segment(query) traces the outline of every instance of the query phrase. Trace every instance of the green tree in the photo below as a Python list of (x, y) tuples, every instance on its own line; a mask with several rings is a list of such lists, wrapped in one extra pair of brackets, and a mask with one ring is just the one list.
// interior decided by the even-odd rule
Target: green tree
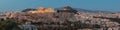
[(15, 19), (8, 19), (6, 20), (0, 21), (0, 30), (11, 30), (16, 27), (16, 28), (21, 29), (17, 26), (20, 24), (16, 22)]

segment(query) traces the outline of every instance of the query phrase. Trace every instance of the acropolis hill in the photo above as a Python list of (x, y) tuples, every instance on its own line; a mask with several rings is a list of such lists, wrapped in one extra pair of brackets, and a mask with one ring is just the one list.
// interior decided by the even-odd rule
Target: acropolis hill
[[(77, 10), (72, 8), (73, 7), (65, 6), (67, 7), (63, 7), (63, 8), (59, 10), (55, 10), (54, 8), (42, 8), (42, 7), (35, 9), (28, 9), (21, 12), (17, 12), (5, 13), (5, 15), (1, 15), (0, 20), (1, 18), (1, 23), (3, 20), (3, 22), (7, 20), (8, 19), (12, 19), (14, 22), (15, 20), (17, 24), (18, 22), (17, 26), (21, 28), (19, 29), (27, 29), (32, 30), (30, 29), (41, 30), (120, 30), (119, 23), (120, 25), (120, 13), (105, 13), (101, 12), (97, 13), (81, 12)], [(26, 28), (29, 27), (31, 28)], [(14, 30), (14, 27), (13, 28)], [(25, 28), (22, 28), (23, 27)]]
[(30, 9), (32, 10), (28, 9), (26, 9), (31, 11), (24, 11), (26, 12), (35, 14), (33, 13), (54, 13), (59, 12), (63, 12), (76, 13), (78, 11), (76, 10), (75, 10), (68, 6), (64, 7), (62, 7), (64, 8), (60, 10), (56, 10), (53, 8), (45, 8), (41, 7), (36, 9)]

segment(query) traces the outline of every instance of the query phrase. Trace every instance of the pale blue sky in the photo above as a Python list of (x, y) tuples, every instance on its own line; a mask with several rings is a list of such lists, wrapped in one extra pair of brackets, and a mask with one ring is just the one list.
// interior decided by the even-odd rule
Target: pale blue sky
[(33, 8), (44, 7), (48, 7), (57, 8), (65, 6), (71, 6), (75, 8), (81, 8), (91, 10), (100, 10), (113, 11), (120, 11), (120, 0), (0, 0), (0, 12), (11, 11), (18, 11), (28, 8)]

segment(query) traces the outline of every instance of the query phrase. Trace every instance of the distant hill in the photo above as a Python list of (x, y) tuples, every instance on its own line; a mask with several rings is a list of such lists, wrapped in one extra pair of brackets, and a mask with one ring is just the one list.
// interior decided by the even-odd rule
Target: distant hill
[[(100, 13), (98, 12), (107, 13), (112, 13), (114, 12), (108, 11), (102, 11), (98, 10), (100, 11), (96, 10), (90, 10), (79, 8), (72, 8), (80, 12), (84, 12), (95, 13)], [(63, 8), (55, 8), (55, 10), (61, 10)]]
[(23, 10), (22, 11), (22, 12), (33, 11), (37, 10), (38, 9), (28, 8)]
[(90, 10), (78, 8), (73, 8), (81, 12), (85, 12), (94, 13), (100, 13), (98, 12), (107, 13), (114, 13), (110, 11), (106, 11), (98, 10)]
[[(74, 9), (80, 12), (84, 12), (95, 13), (100, 13), (98, 12), (107, 13), (114, 13), (110, 11), (106, 11), (94, 10), (90, 10), (79, 8), (71, 8)], [(22, 12), (33, 11), (38, 9), (28, 8), (24, 10), (22, 10)], [(55, 8), (55, 10), (60, 10), (64, 7), (60, 8)]]

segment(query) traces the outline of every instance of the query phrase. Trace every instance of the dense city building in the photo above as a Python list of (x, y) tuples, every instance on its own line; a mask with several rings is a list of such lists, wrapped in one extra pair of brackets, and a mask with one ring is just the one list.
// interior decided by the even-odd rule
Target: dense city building
[[(113, 13), (115, 14), (111, 13), (106, 13), (108, 14), (104, 13), (100, 12), (102, 13), (98, 12), (100, 13), (92, 13), (84, 12), (80, 12), (68, 6), (64, 7), (63, 9), (59, 10), (56, 12), (55, 9), (51, 8), (39, 8), (35, 10), (35, 9), (30, 10), (29, 8), (30, 11), (24, 12), (8, 12), (3, 14), (3, 13), (0, 14), (0, 18), (1, 22), (0, 20), (1, 24), (0, 22), (0, 28), (4, 26), (2, 26), (3, 23), (5, 27), (5, 24), (7, 27), (8, 23), (7, 22), (11, 21), (12, 23), (9, 24), (12, 25), (8, 27), (14, 27), (11, 29), (16, 30), (14, 29), (25, 30), (120, 30), (119, 23), (120, 25), (120, 13)], [(15, 24), (15, 27), (11, 26)], [(9, 21), (7, 21), (8, 19)], [(4, 27), (3, 29), (5, 29)]]

